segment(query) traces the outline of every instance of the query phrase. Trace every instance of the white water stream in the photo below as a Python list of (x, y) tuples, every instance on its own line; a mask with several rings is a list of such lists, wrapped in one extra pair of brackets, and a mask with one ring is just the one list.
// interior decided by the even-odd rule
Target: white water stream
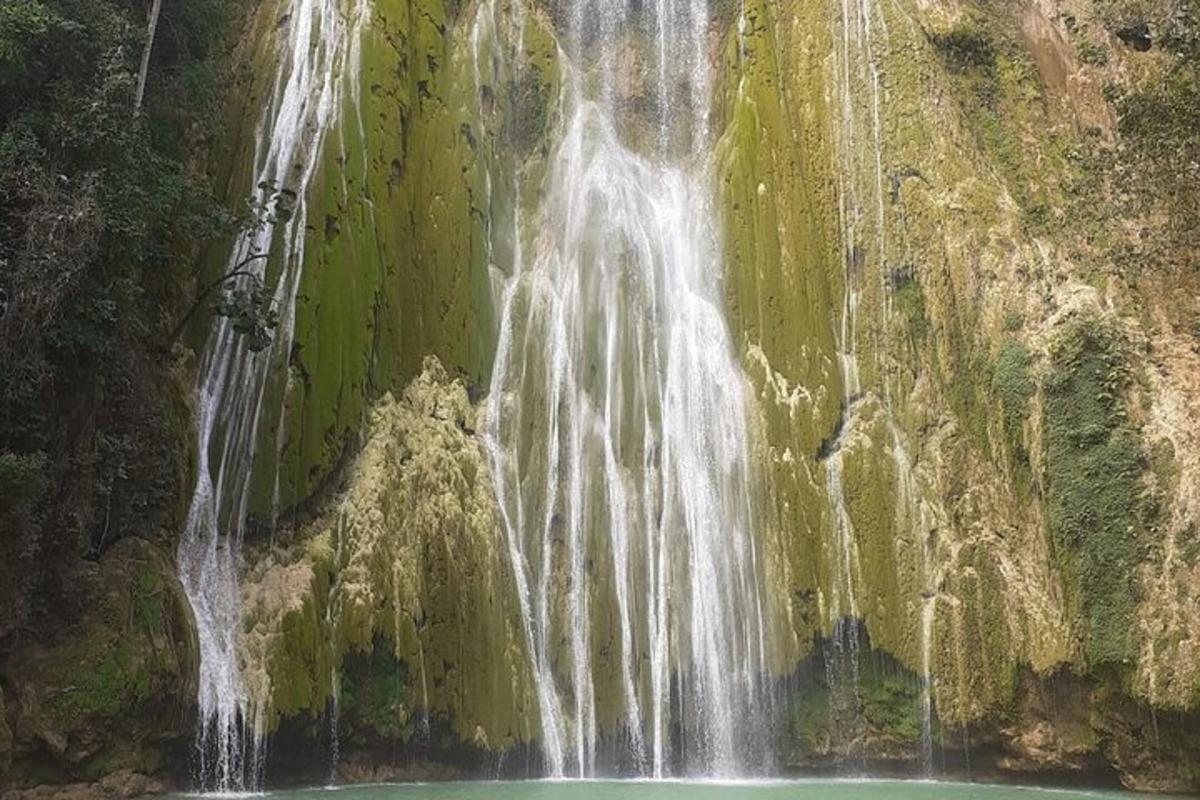
[[(276, 70), (272, 88), (258, 125), (252, 182), (245, 191), (265, 204), (273, 193), (263, 185), (295, 192), (296, 208), (288, 221), (253, 229), (238, 238), (228, 259), (229, 271), (256, 254), (269, 252), (281, 271), (274, 283), (273, 305), (280, 317), (271, 347), (253, 354), (228, 318), (216, 318), (200, 365), (197, 392), (198, 465), (197, 480), (178, 554), (180, 578), (195, 617), (200, 649), (197, 748), (199, 785), (206, 790), (239, 791), (256, 788), (261, 779), (262, 711), (246, 691), (241, 678), (237, 655), (241, 600), (238, 577), (251, 478), (269, 376), (291, 349), (296, 298), (303, 264), (307, 214), (305, 192), (316, 171), (326, 136), (337, 122), (345, 93), (346, 75), (354, 73), (358, 36), (369, 12), (367, 0), (290, 0), (280, 3)], [(267, 261), (255, 260), (244, 267), (263, 279)]]
[[(627, 771), (659, 777), (678, 771), (730, 776), (744, 771), (761, 739), (767, 641), (751, 510), (747, 386), (725, 323), (712, 181), (705, 164), (710, 86), (705, 49), (708, 9), (703, 0), (633, 6), (622, 0), (577, 0), (570, 11), (569, 45), (575, 63), (565, 90), (561, 138), (552, 155), (540, 208), (517, 233), (519, 261), (500, 289), (501, 326), (485, 436), (517, 584), (541, 722), (541, 742), (549, 775), (591, 776), (604, 741), (620, 741), (615, 761)], [(631, 51), (642, 46), (650, 53), (646, 71), (657, 86), (639, 98), (653, 110), (633, 112), (626, 81)]]

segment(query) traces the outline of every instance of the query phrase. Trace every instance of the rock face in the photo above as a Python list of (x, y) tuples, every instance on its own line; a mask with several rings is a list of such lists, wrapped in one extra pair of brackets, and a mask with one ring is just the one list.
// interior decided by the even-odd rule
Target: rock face
[[(1123, 182), (1130, 170), (1192, 169), (1179, 156), (1194, 144), (1166, 143), (1172, 125), (1195, 118), (1194, 87), (1173, 95), (1162, 82), (1195, 80), (1184, 45), (1147, 59), (1107, 35), (1129, 11), (1118, 4), (1038, 3), (995, 9), (957, 4), (874, 4), (847, 10), (820, 3), (746, 3), (739, 28), (725, 38), (725, 132), (718, 149), (725, 216), (730, 312), (743, 331), (743, 359), (763, 409), (762, 464), (772, 483), (767, 513), (793, 554), (777, 567), (793, 600), (791, 623), (798, 646), (833, 634), (847, 585), (874, 648), (890, 654), (918, 677), (928, 674), (943, 748), (970, 734), (1006, 749), (996, 766), (1018, 772), (1095, 770), (1102, 752), (1128, 786), (1196, 790), (1195, 776), (1166, 766), (1158, 745), (1144, 742), (1138, 763), (1120, 756), (1124, 728), (1152, 710), (1181, 712), (1181, 727), (1195, 726), (1194, 624), (1199, 585), (1179, 545), (1196, 527), (1188, 438), (1200, 419), (1191, 388), (1197, 372), (1195, 236), (1165, 234), (1162, 218), (1192, 219), (1191, 206), (1158, 189)], [(1020, 700), (1031, 680), (1044, 694), (1070, 671), (1096, 687), (1069, 699), (1094, 717), (1069, 721)], [(1137, 122), (1148, 93), (1159, 97), (1165, 125), (1151, 133)], [(829, 743), (812, 736), (804, 763)], [(1094, 720), (1109, 713), (1125, 721), (1115, 726)], [(1182, 292), (1162, 292), (1163, 281), (1178, 281)], [(1166, 6), (1137, 14), (1173, 14)]]

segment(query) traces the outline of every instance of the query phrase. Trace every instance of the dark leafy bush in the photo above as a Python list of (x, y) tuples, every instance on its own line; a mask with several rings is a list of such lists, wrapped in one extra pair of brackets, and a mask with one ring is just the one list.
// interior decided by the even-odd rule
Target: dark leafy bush
[(947, 66), (956, 71), (963, 72), (973, 69), (990, 70), (994, 65), (996, 54), (991, 34), (977, 21), (968, 17), (962, 20), (945, 32), (934, 33), (930, 38), (932, 43)]

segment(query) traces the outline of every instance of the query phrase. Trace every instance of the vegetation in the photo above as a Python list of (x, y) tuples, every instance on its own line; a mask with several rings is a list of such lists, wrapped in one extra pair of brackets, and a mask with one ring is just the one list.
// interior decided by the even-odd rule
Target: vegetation
[[(980, 148), (1024, 213), (1024, 223), (1035, 233), (1046, 234), (1068, 222), (1058, 210), (1063, 204), (1060, 174), (1066, 169), (1065, 152), (1072, 135), (1058, 125), (1046, 100), (1046, 89), (1034, 60), (1014, 18), (985, 3), (968, 7), (952, 28), (930, 34), (930, 42), (950, 74), (953, 93), (964, 113), (964, 119)], [(1028, 146), (1032, 140), (1040, 143), (1035, 149)]]
[(880, 734), (898, 742), (910, 742), (919, 740), (921, 734), (920, 701), (920, 688), (910, 676), (898, 674), (881, 674), (865, 682), (862, 688), (862, 713), (869, 725)]
[(1027, 349), (1019, 340), (1009, 337), (1002, 342), (994, 364), (993, 379), (993, 388), (1001, 403), (1004, 432), (1013, 458), (1020, 464), (1028, 464), (1028, 453), (1025, 445), (1023, 431), (1025, 421), (1028, 415), (1028, 404), (1035, 388), (1030, 368), (1031, 357)]
[(831, 695), (825, 682), (813, 680), (811, 684), (791, 697), (788, 729), (791, 742), (802, 753), (818, 753), (828, 749), (830, 742), (831, 712)]
[(375, 637), (370, 653), (351, 653), (346, 657), (343, 667), (340, 702), (342, 711), (357, 733), (371, 737), (403, 740), (407, 738), (410, 711), (409, 696), (410, 683), (407, 666), (394, 657), (392, 647), (383, 637)]
[(1075, 46), (1080, 60), (1097, 68), (1104, 80), (1103, 93), (1115, 113), (1119, 139), (1114, 143), (1097, 131), (1086, 132), (1072, 154), (1074, 165), (1067, 218), (1085, 234), (1080, 260), (1093, 260), (1109, 272), (1133, 280), (1143, 275), (1166, 274), (1181, 269), (1196, 276), (1196, 253), (1200, 243), (1200, 197), (1193, 189), (1200, 181), (1200, 15), (1195, 0), (1103, 0), (1097, 4), (1097, 21), (1105, 36), (1136, 69), (1115, 69), (1114, 60), (1097, 58), (1095, 40), (1080, 37)]
[(996, 55), (992, 36), (980, 20), (968, 16), (949, 29), (931, 36), (931, 41), (948, 67), (957, 72), (967, 72), (973, 70), (994, 71)]
[(1131, 630), (1136, 603), (1134, 573), (1139, 557), (1139, 520), (1141, 456), (1138, 434), (1126, 419), (1122, 394), (1127, 375), (1116, 334), (1094, 320), (1083, 320), (1071, 326), (1052, 351), (1051, 371), (1045, 382), (1045, 427), (1049, 523), (1054, 541), (1073, 576), (1085, 624), (1085, 653), (1091, 666), (1126, 663), (1132, 656)]
[[(97, 556), (125, 531), (136, 527), (153, 534), (158, 520), (177, 512), (174, 482), (186, 467), (178, 446), (180, 413), (168, 362), (156, 344), (182, 310), (198, 245), (236, 222), (219, 207), (196, 159), (203, 155), (221, 85), (220, 73), (230, 0), (198, 0), (164, 4), (152, 52), (146, 45), (151, 26), (142, 0), (8, 0), (0, 4), (0, 482), (25, 487), (0, 502), (6, 524), (1, 585), (24, 597), (26, 585), (73, 555)], [(0, 640), (23, 622), (24, 612), (13, 602), (0, 602)], [(143, 102), (138, 79), (143, 59), (147, 67)]]
[(1161, 46), (1172, 51), (1172, 60), (1161, 76), (1118, 94), (1115, 101), (1121, 134), (1128, 143), (1126, 177), (1135, 182), (1136, 193), (1144, 203), (1168, 202), (1170, 209), (1158, 248), (1196, 248), (1200, 243), (1200, 200), (1194, 188), (1200, 183), (1200, 25), (1193, 21), (1192, 28), (1175, 40), (1168, 37)]
[(918, 346), (923, 342), (929, 326), (922, 292), (911, 267), (893, 268), (889, 273), (889, 286), (892, 291), (892, 300), (896, 309), (905, 323), (908, 334), (914, 345)]

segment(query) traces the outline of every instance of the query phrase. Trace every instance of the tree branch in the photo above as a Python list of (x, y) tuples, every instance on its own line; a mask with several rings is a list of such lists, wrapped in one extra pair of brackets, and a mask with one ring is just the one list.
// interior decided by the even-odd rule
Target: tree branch
[(143, 50), (136, 89), (134, 109), (135, 116), (140, 112), (143, 102), (157, 26), (161, 10), (162, 0), (153, 0), (148, 20), (146, 43)]
[(216, 290), (228, 282), (238, 277), (248, 276), (253, 274), (247, 267), (252, 263), (269, 257), (268, 252), (247, 257), (220, 278), (204, 287), (197, 295), (192, 305), (184, 316), (170, 333), (166, 341), (166, 346), (168, 350), (173, 346), (189, 322), (205, 300)]

